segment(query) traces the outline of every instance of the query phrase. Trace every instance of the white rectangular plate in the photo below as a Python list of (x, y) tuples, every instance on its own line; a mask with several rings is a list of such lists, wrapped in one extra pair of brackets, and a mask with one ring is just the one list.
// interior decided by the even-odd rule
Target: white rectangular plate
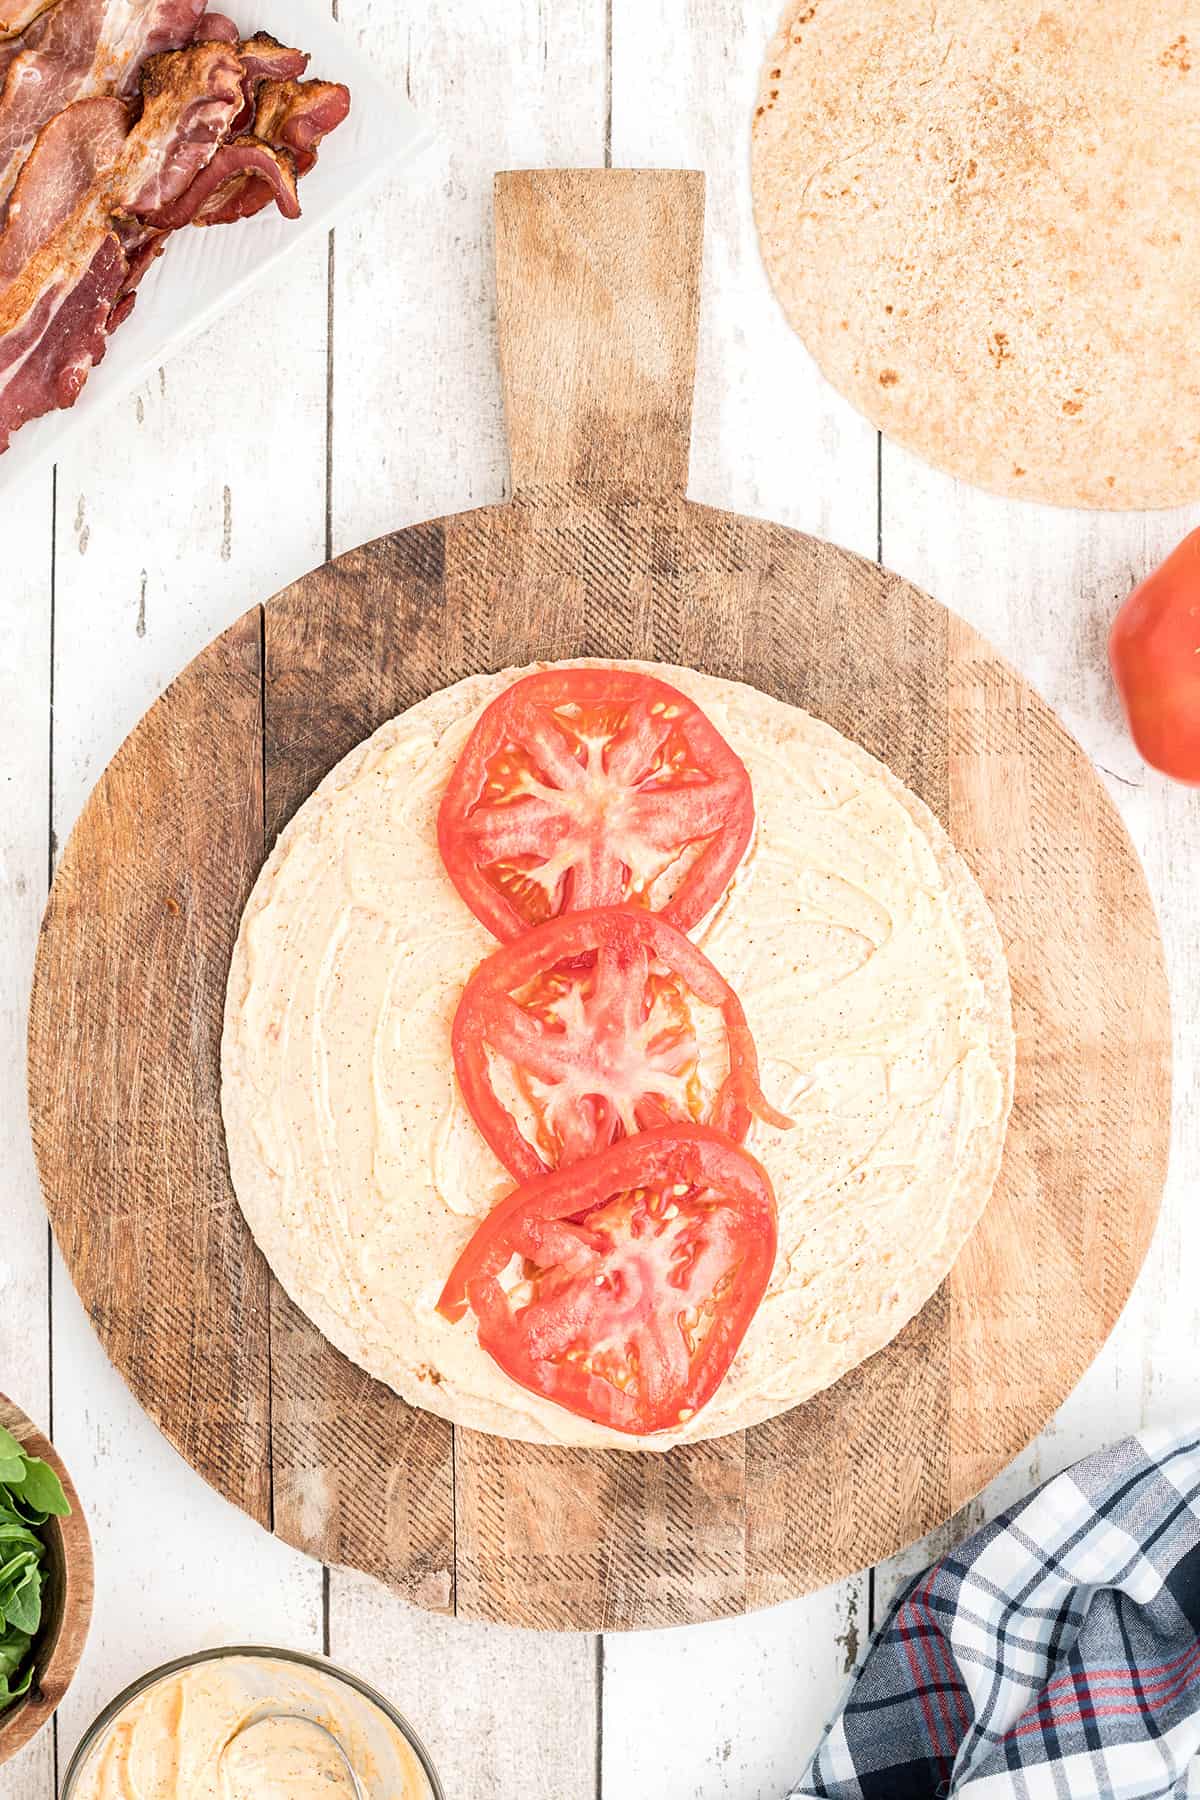
[(357, 194), (425, 149), (433, 137), (404, 95), (385, 89), (344, 32), (311, 0), (213, 0), (214, 8), (234, 18), (245, 35), (264, 29), (285, 43), (311, 52), (308, 76), (345, 83), (351, 90), (350, 117), (322, 144), (318, 166), (300, 183), (301, 219), (287, 222), (272, 208), (254, 218), (233, 225), (179, 230), (144, 280), (132, 317), (110, 338), (108, 351), (71, 410), (54, 412), (21, 428), (0, 460), (0, 491), (7, 499), (26, 478), (49, 467), (103, 414), (175, 351), (280, 264), (287, 255), (326, 231)]

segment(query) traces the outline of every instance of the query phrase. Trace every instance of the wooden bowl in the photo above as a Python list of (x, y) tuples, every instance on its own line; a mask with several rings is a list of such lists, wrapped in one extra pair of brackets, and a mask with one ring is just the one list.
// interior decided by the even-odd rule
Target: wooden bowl
[(50, 1575), (41, 1629), (35, 1641), (35, 1675), (29, 1694), (0, 1714), (0, 1764), (6, 1762), (31, 1740), (56, 1710), (76, 1673), (88, 1634), (93, 1602), (94, 1573), (91, 1537), (73, 1482), (54, 1448), (18, 1406), (0, 1394), (0, 1424), (10, 1431), (29, 1454), (45, 1460), (57, 1473), (73, 1511), (64, 1519), (51, 1519), (43, 1529)]

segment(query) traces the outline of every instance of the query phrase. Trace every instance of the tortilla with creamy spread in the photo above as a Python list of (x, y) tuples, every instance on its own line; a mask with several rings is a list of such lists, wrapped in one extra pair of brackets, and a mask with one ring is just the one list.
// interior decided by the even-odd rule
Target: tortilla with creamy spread
[(1036, 0), (792, 0), (765, 64), (753, 132), (754, 203), (765, 262), (788, 317), (833, 385), (885, 433), (950, 473), (1004, 494), (1100, 509), (1173, 506), (1200, 497), (1200, 346), (1194, 326), (1194, 296), (1200, 283), (1200, 17), (1195, 0), (1087, 0), (1071, 5)]
[(981, 892), (929, 809), (864, 750), (805, 713), (745, 686), (669, 666), (633, 664), (673, 684), (698, 703), (748, 767), (757, 811), (754, 838), (726, 898), (692, 935), (739, 994), (757, 1041), (764, 1091), (796, 1121), (788, 1133), (755, 1122), (748, 1143), (775, 1183), (780, 1246), (771, 1286), (721, 1389), (683, 1430), (638, 1441), (594, 1425), (515, 1385), (479, 1347), (472, 1318), (452, 1326), (435, 1311), (445, 1279), (478, 1222), (514, 1185), (467, 1115), (453, 1071), (449, 1031), (466, 979), (496, 944), (455, 892), (439, 857), (435, 825), (442, 792), (479, 712), (526, 670), (474, 677), (436, 694), (384, 726), (333, 770), (281, 835), (248, 902), (232, 963), (225, 1015), (222, 1100), (233, 1183), (252, 1232), (286, 1291), (341, 1351), (408, 1400), (468, 1427), (535, 1442), (655, 1449), (747, 1428), (809, 1398), (888, 1343), (941, 1284), (985, 1206), (999, 1166), (1012, 1095), (1014, 1044), (1007, 970), (999, 935)]

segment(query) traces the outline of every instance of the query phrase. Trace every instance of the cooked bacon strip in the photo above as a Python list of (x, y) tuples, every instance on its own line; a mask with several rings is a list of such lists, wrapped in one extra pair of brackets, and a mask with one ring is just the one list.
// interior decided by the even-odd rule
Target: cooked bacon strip
[(317, 161), (317, 149), (323, 138), (342, 124), (350, 112), (350, 93), (344, 84), (315, 80), (302, 83), (292, 79), (265, 81), (259, 89), (254, 134), (277, 148), (289, 150), (295, 158), (298, 176), (308, 173)]
[(137, 95), (145, 63), (148, 58), (188, 46), (194, 41), (198, 13), (203, 13), (203, 0), (134, 0), (133, 12), (143, 15), (107, 40), (109, 73), (104, 82), (105, 87), (115, 82), (115, 91), (120, 97), (132, 99)]
[(42, 14), (53, 4), (56, 0), (0, 0), (0, 39), (10, 39), (20, 35)]
[(16, 209), (0, 239), (0, 450), (19, 425), (48, 411), (72, 404), (103, 349), (96, 337), (128, 315), (132, 289), (148, 265), (154, 234), (137, 215), (153, 206), (171, 206), (213, 158), (241, 101), (241, 62), (230, 46), (206, 44), (150, 60), (143, 82), (143, 115), (131, 127), (129, 110), (116, 98), (81, 101), (61, 112), (40, 135), (14, 193)]
[(233, 136), (243, 135), (253, 131), (257, 100), (257, 90), (262, 81), (269, 78), (285, 79), (296, 78), (304, 74), (309, 60), (308, 53), (288, 48), (266, 33), (258, 33), (254, 37), (240, 42), (239, 53), (242, 57), (246, 72), (244, 82), (245, 106), (234, 125)]
[(206, 12), (199, 21), (194, 36), (195, 42), (212, 41), (221, 41), (231, 44), (239, 43), (240, 32), (233, 20), (222, 14), (214, 12)]
[(32, 418), (73, 405), (93, 368), (104, 358), (111, 309), (125, 279), (127, 264), (115, 233), (105, 236), (92, 259), (75, 283), (64, 281), (46, 292), (30, 319), (28, 332), (0, 342), (0, 451), (7, 449), (11, 434)]
[[(132, 312), (140, 282), (175, 228), (247, 215), (274, 200), (285, 217), (298, 217), (297, 177), (312, 167), (322, 137), (345, 119), (350, 95), (340, 84), (297, 80), (309, 59), (263, 34), (244, 43), (231, 40), (223, 14), (200, 14), (201, 41), (144, 59), (136, 105), (113, 94), (83, 98), (60, 108), (39, 132), (16, 180), (0, 231), (0, 453), (20, 425), (53, 409), (73, 405), (111, 334)], [(77, 23), (84, 4), (138, 8), (144, 27), (151, 16), (146, 0), (58, 0), (46, 19), (70, 12)], [(178, 29), (182, 5), (195, 20), (198, 0), (156, 0), (156, 30)], [(9, 65), (15, 71), (44, 22), (37, 19)], [(236, 122), (246, 113), (249, 93), (256, 131), (235, 136)]]
[(117, 233), (127, 260), (127, 272), (109, 318), (108, 331), (110, 336), (130, 315), (136, 303), (138, 287), (151, 266), (164, 252), (171, 233), (153, 229), (130, 217), (126, 220), (117, 220)]
[[(350, 92), (344, 85), (315, 80), (302, 83), (292, 80), (262, 82), (259, 87), (253, 134), (265, 144), (290, 156), (297, 179), (308, 173), (316, 162), (320, 140), (344, 121), (350, 109)], [(216, 190), (193, 222), (201, 226), (232, 223), (262, 211), (276, 196), (271, 186), (257, 175), (243, 174)]]
[(96, 59), (104, 13), (104, 0), (64, 0), (32, 24), (8, 57), (4, 85), (0, 93), (0, 207), (7, 199), (25, 157), (40, 130), (64, 106), (82, 94)]
[(215, 41), (148, 60), (142, 78), (143, 109), (141, 119), (130, 136), (120, 204), (127, 210), (147, 219), (176, 200), (206, 166), (227, 136), (241, 104), (242, 65), (235, 50)]
[(126, 229), (126, 248), (134, 249), (148, 234), (133, 216), (173, 203), (212, 158), (240, 101), (241, 66), (236, 54), (225, 45), (209, 44), (153, 59), (146, 69), (141, 117), (131, 128), (129, 109), (114, 97), (84, 101), (65, 109), (44, 129), (14, 191), (15, 206), (0, 239), (0, 343), (17, 327), (50, 284), (74, 281), (92, 263), (99, 237)]
[(0, 448), (6, 447), (10, 433), (31, 418), (73, 402), (89, 371), (104, 353), (97, 341), (101, 308), (106, 315), (128, 275), (121, 243), (106, 217), (90, 205), (94, 192), (109, 178), (124, 148), (130, 119), (125, 105), (114, 98), (97, 98), (69, 107), (45, 128), (17, 186), (7, 228), (0, 236)]
[(0, 318), (10, 288), (43, 245), (50, 242), (116, 163), (125, 148), (130, 122), (128, 107), (111, 97), (83, 100), (59, 114), (44, 129), (19, 178), (10, 201), (6, 228), (0, 235)]
[(62, 109), (79, 98), (116, 92), (124, 98), (136, 93), (140, 69), (147, 55), (190, 44), (206, 0), (62, 0), (35, 19), (18, 42), (17, 53), (8, 60), (0, 102), (0, 210), (5, 204), (19, 172), (41, 129)]
[(219, 149), (205, 169), (172, 204), (145, 216), (159, 229), (170, 231), (192, 223), (212, 195), (231, 181), (244, 179), (249, 171), (254, 181), (265, 188), (268, 200), (274, 199), (283, 215), (290, 220), (299, 217), (301, 210), (296, 190), (296, 174), (291, 158), (252, 137), (241, 137)]
[(295, 79), (305, 74), (310, 58), (308, 53), (296, 50), (282, 44), (268, 33), (260, 32), (248, 39), (242, 40), (239, 52), (243, 59), (248, 77), (252, 79)]

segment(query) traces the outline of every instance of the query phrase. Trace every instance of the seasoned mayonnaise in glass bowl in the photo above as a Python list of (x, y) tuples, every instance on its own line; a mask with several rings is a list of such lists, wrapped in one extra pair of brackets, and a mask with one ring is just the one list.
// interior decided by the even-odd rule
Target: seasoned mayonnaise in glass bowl
[[(429, 1757), (409, 1725), (381, 1695), (353, 1676), (313, 1656), (261, 1647), (235, 1647), (182, 1658), (151, 1672), (114, 1698), (84, 1735), (68, 1768), (62, 1800), (359, 1800), (437, 1800), (445, 1799)], [(357, 1791), (346, 1758), (358, 1777)]]

